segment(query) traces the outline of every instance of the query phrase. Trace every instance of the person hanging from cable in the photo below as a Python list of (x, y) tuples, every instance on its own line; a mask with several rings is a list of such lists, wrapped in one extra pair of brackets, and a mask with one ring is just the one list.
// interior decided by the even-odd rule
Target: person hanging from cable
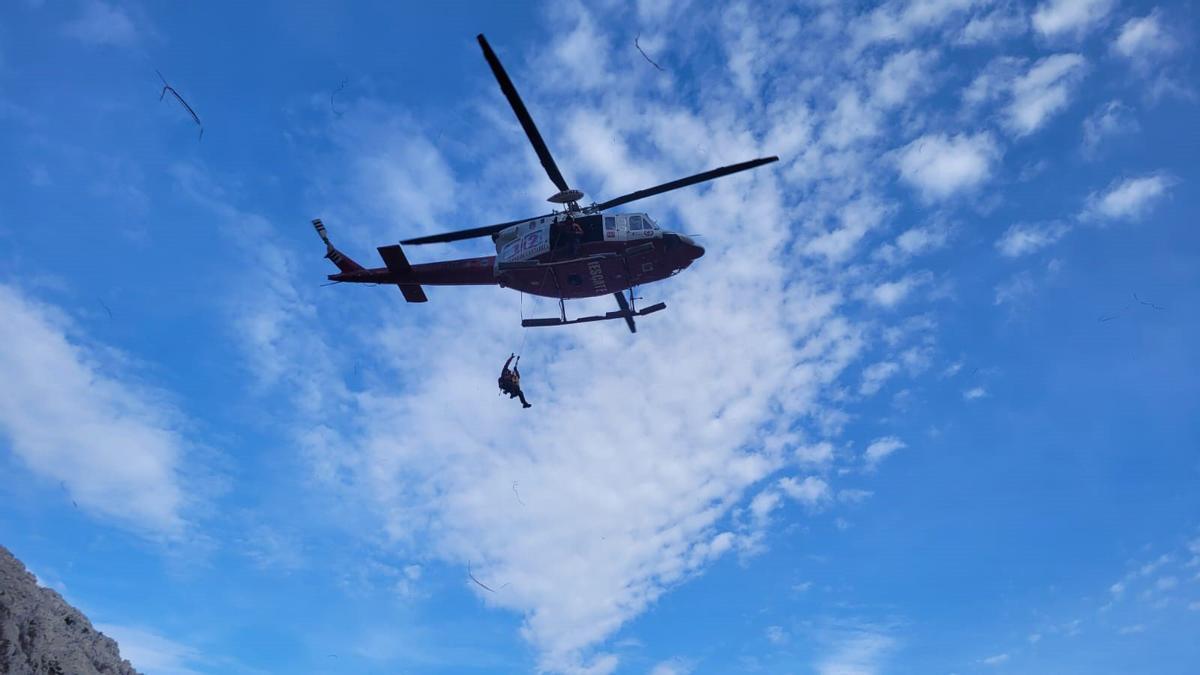
[(532, 405), (527, 402), (520, 387), (520, 377), (518, 366), (520, 357), (511, 353), (504, 365), (498, 381), (499, 387), (502, 392), (508, 394), (511, 398), (518, 397), (524, 408), (528, 408)]

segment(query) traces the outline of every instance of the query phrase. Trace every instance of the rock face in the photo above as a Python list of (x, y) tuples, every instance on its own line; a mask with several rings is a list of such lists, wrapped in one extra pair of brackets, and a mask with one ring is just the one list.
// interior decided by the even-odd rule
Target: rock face
[(96, 631), (86, 617), (65, 602), (55, 591), (38, 586), (33, 575), (4, 547), (0, 545), (0, 673), (18, 675), (138, 675), (129, 662), (121, 659), (116, 642)]

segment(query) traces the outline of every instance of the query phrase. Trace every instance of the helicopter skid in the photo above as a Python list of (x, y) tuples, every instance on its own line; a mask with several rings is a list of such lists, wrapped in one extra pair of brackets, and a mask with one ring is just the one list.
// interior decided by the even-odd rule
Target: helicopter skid
[(595, 315), (566, 320), (557, 317), (549, 318), (535, 318), (522, 320), (522, 327), (542, 327), (557, 326), (600, 321), (630, 318), (636, 316), (643, 316), (666, 309), (666, 304), (661, 302), (636, 311), (626, 311), (620, 310), (610, 311), (603, 315)]

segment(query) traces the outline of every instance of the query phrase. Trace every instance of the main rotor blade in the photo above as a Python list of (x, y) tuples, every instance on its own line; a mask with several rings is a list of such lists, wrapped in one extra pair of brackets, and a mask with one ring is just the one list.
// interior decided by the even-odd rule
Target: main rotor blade
[(529, 113), (498, 58), (482, 33), (477, 38), (487, 62), (537, 154), (541, 163), (550, 179), (562, 192), (570, 189)]
[(510, 226), (530, 220), (530, 218), (480, 227), (418, 237), (401, 241), (400, 244), (413, 245), (450, 242), (492, 235)]
[(771, 156), (719, 168), (624, 195), (596, 205), (595, 209), (601, 211), (649, 197), (754, 168), (777, 161), (779, 157)]

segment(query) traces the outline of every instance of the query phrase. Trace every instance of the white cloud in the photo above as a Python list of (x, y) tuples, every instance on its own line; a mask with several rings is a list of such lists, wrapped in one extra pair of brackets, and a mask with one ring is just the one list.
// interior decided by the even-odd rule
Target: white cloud
[(658, 663), (649, 671), (649, 675), (688, 675), (693, 671), (693, 667), (691, 663), (683, 659), (675, 658), (664, 661)]
[(1123, 626), (1117, 632), (1122, 635), (1126, 635), (1137, 634), (1145, 632), (1145, 626), (1141, 624), (1133, 624), (1135, 625)]
[(946, 244), (949, 234), (948, 228), (934, 225), (910, 228), (897, 237), (895, 244), (898, 250), (909, 256), (920, 255), (941, 248)]
[(922, 32), (938, 28), (952, 18), (981, 3), (977, 0), (890, 0), (881, 4), (865, 16), (856, 21), (851, 32), (854, 40), (853, 47), (859, 49), (872, 44), (884, 42), (906, 42)]
[(1023, 301), (1036, 291), (1036, 285), (1032, 276), (1027, 270), (1015, 274), (1007, 281), (997, 284), (994, 290), (994, 304), (998, 306), (1007, 304), (1014, 305)]
[(831, 442), (826, 441), (808, 445), (801, 445), (796, 447), (793, 454), (797, 462), (803, 465), (826, 466), (833, 462), (834, 456), (834, 448)]
[(106, 46), (129, 46), (137, 42), (138, 34), (133, 22), (124, 9), (111, 6), (99, 0), (90, 0), (84, 4), (82, 14), (64, 26), (64, 33), (87, 44)]
[(1085, 157), (1092, 158), (1096, 157), (1103, 142), (1109, 138), (1117, 135), (1134, 133), (1140, 130), (1140, 126), (1128, 107), (1116, 100), (1112, 100), (1099, 107), (1082, 122), (1083, 131), (1082, 148)]
[(1025, 136), (1039, 129), (1054, 115), (1067, 107), (1072, 93), (1084, 76), (1086, 65), (1084, 58), (1078, 54), (1055, 54), (1044, 58), (1033, 64), (1026, 73), (1016, 78), (1011, 84), (1012, 99), (1005, 111), (1005, 125), (1016, 137)]
[(962, 134), (951, 136), (940, 134), (928, 134), (917, 139), (899, 150), (897, 163), (901, 178), (916, 188), (925, 201), (935, 201), (947, 199), (957, 193), (971, 191), (990, 177), (993, 165), (1000, 156), (1000, 150), (990, 134), (984, 132), (971, 135)]
[(1032, 25), (1037, 32), (1048, 38), (1072, 37), (1077, 39), (1100, 24), (1108, 15), (1115, 0), (1047, 0), (1038, 6), (1032, 15)]
[(893, 243), (882, 245), (874, 254), (876, 258), (891, 264), (898, 264), (917, 256), (937, 250), (945, 246), (949, 240), (950, 234), (950, 228), (940, 224), (912, 227), (897, 236)]
[(868, 470), (873, 470), (887, 457), (896, 451), (907, 447), (905, 443), (895, 436), (889, 436), (876, 439), (868, 446), (863, 456)]
[(1155, 560), (1143, 564), (1137, 571), (1140, 576), (1149, 576), (1162, 567), (1172, 562), (1174, 558), (1169, 554), (1163, 554)]
[(822, 140), (837, 149), (843, 149), (856, 143), (868, 140), (878, 135), (881, 130), (881, 111), (876, 107), (854, 86), (845, 86), (837, 96), (837, 103), (821, 134)]
[(871, 491), (859, 489), (844, 489), (837, 492), (837, 500), (840, 502), (854, 504), (860, 503), (871, 497), (874, 493)]
[(819, 639), (823, 644), (823, 654), (818, 657), (815, 667), (818, 675), (875, 675), (884, 671), (883, 667), (887, 656), (897, 646), (897, 641), (884, 630), (870, 625), (840, 626), (821, 631)]
[(994, 101), (1004, 94), (1010, 93), (1013, 83), (1019, 75), (1025, 61), (1018, 58), (1005, 56), (993, 58), (972, 80), (970, 84), (962, 91), (962, 101), (968, 110), (976, 109), (986, 103)]
[(994, 43), (1023, 34), (1027, 30), (1029, 23), (1027, 17), (1023, 14), (1021, 8), (1009, 2), (991, 11), (974, 16), (963, 28), (956, 38), (957, 44), (974, 45)]
[(786, 477), (779, 480), (779, 486), (789, 497), (809, 507), (816, 507), (832, 499), (830, 485), (823, 480), (815, 476), (809, 476), (798, 482), (794, 477)]
[(859, 389), (860, 394), (866, 396), (871, 396), (878, 392), (886, 382), (889, 379), (899, 372), (900, 368), (898, 364), (888, 361), (884, 361), (875, 363), (864, 369), (861, 383)]
[(878, 306), (889, 309), (894, 308), (907, 299), (912, 292), (926, 281), (927, 276), (915, 273), (893, 281), (882, 282), (867, 290), (867, 299), (872, 303)]
[(8, 438), (13, 453), (35, 474), (64, 485), (73, 500), (87, 511), (155, 535), (181, 535), (185, 525), (183, 512), (189, 500), (182, 481), (181, 468), (188, 445), (178, 430), (180, 423), (171, 407), (163, 403), (164, 394), (138, 384), (106, 349), (86, 346), (77, 336), (77, 328), (57, 310), (30, 298), (13, 287), (0, 284), (0, 343), (4, 344), (0, 356), (0, 434)]
[(195, 649), (167, 638), (153, 631), (142, 628), (98, 623), (96, 629), (115, 640), (118, 645), (121, 657), (130, 662), (137, 671), (152, 675), (197, 675), (208, 670), (200, 665), (202, 655)]
[(818, 255), (833, 263), (842, 262), (853, 254), (858, 244), (868, 232), (877, 227), (889, 213), (889, 209), (879, 202), (872, 199), (861, 198), (848, 203), (838, 210), (837, 217), (838, 225), (834, 229), (810, 239), (804, 246), (804, 251), (810, 255)]
[(963, 394), (964, 399), (969, 400), (977, 400), (986, 397), (987, 393), (986, 389), (980, 386), (977, 386), (964, 391)]
[(981, 663), (988, 666), (995, 666), (1000, 665), (1008, 661), (1010, 657), (1010, 655), (1006, 653), (999, 654), (982, 659)]
[(1188, 560), (1185, 566), (1189, 568), (1200, 566), (1200, 539), (1196, 539), (1188, 543), (1187, 547), (1192, 556), (1191, 560)]
[(1017, 257), (1038, 251), (1059, 241), (1070, 229), (1063, 223), (1028, 223), (1011, 225), (995, 244), (1000, 253), (1007, 257)]
[(1157, 59), (1174, 51), (1176, 47), (1174, 39), (1161, 24), (1158, 11), (1154, 11), (1147, 16), (1128, 20), (1122, 27), (1112, 47), (1113, 51), (1140, 66), (1145, 66)]
[(915, 375), (922, 373), (929, 367), (932, 359), (932, 349), (927, 346), (913, 346), (903, 351), (900, 356), (901, 362), (909, 373)]
[(765, 634), (769, 642), (774, 645), (782, 645), (788, 641), (788, 634), (782, 627), (773, 625), (766, 628)]
[(1147, 215), (1154, 205), (1166, 195), (1169, 189), (1177, 183), (1176, 179), (1164, 173), (1157, 173), (1113, 182), (1103, 193), (1093, 193), (1089, 197), (1081, 217), (1091, 220), (1137, 220)]
[(874, 83), (871, 89), (873, 103), (885, 109), (903, 105), (913, 96), (932, 85), (930, 73), (937, 58), (936, 52), (913, 49), (891, 55), (873, 77)]

